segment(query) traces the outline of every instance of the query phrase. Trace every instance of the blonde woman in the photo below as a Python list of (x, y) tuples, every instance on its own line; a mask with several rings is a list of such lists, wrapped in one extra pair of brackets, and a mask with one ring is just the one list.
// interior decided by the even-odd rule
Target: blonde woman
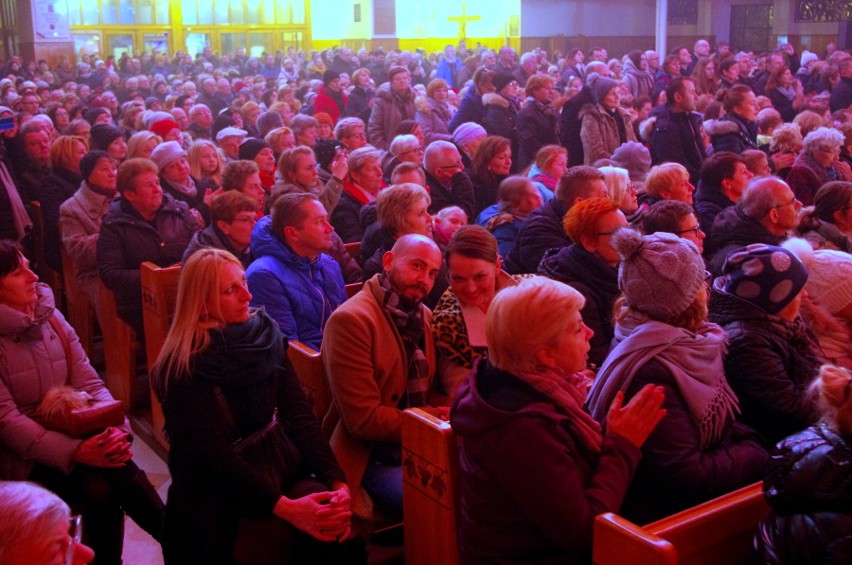
[[(351, 508), (348, 486), (286, 356), (286, 341), (273, 320), (262, 310), (249, 309), (250, 295), (241, 263), (228, 252), (213, 248), (200, 250), (188, 259), (179, 282), (176, 315), (151, 375), (164, 410), (171, 447), (169, 465), (172, 478), (164, 523), (162, 546), (166, 563), (204, 563), (345, 562), (349, 548)], [(277, 464), (260, 465), (234, 442), (247, 441), (261, 450), (274, 449)]]
[(143, 130), (132, 135), (129, 139), (127, 145), (127, 158), (144, 158), (149, 159), (155, 147), (164, 141), (161, 137), (147, 130)]
[(76, 192), (82, 181), (79, 163), (88, 150), (88, 143), (84, 138), (77, 136), (62, 136), (58, 137), (51, 145), (50, 154), (50, 164), (51, 172), (44, 180), (41, 189), (40, 198), (44, 227), (44, 249), (47, 262), (50, 267), (58, 272), (62, 271), (60, 251), (60, 240), (58, 224), (60, 213), (60, 206)]
[(635, 212), (638, 208), (637, 192), (627, 170), (622, 168), (610, 166), (606, 166), (598, 169), (604, 174), (604, 180), (606, 184), (608, 195), (611, 201), (628, 217)]
[(188, 152), (188, 156), (191, 177), (203, 183), (207, 183), (214, 191), (220, 188), (222, 183), (222, 174), (224, 167), (225, 161), (220, 151), (211, 141), (200, 139), (193, 142), (190, 146)]

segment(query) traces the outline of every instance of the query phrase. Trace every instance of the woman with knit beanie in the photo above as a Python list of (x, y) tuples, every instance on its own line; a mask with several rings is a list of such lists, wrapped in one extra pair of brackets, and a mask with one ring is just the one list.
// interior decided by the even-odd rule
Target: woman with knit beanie
[[(483, 332), (490, 356), (478, 359), (469, 377), (460, 384), (451, 411), (451, 425), (461, 441), (461, 507), (459, 542), (463, 563), (579, 563), (591, 561), (592, 529), (596, 514), (618, 510), (640, 458), (640, 447), (664, 415), (662, 387), (646, 386), (622, 409), (622, 393), (606, 406), (606, 431), (583, 408), (587, 387), (583, 374), (592, 333), (579, 316), (585, 299), (568, 285), (537, 276), (497, 292), (488, 309)], [(529, 331), (529, 320), (536, 320), (536, 332)]]
[(714, 281), (710, 305), (711, 319), (723, 327), (728, 337), (728, 353), (724, 362), (725, 376), (739, 398), (744, 422), (762, 434), (769, 445), (814, 423), (818, 418), (816, 404), (806, 392), (824, 360), (816, 339), (799, 314), (808, 272), (801, 260), (787, 249), (763, 244), (754, 244), (733, 251), (728, 255), (720, 277)]
[(608, 78), (602, 77), (595, 82), (592, 89), (596, 104), (588, 104), (580, 112), (580, 118), (582, 123), (580, 135), (582, 140), (584, 155), (584, 164), (593, 165), (597, 160), (610, 158), (617, 149), (626, 142), (636, 141), (630, 118), (620, 107), (619, 82)]
[(609, 355), (597, 375), (587, 403), (591, 415), (600, 423), (604, 422), (612, 400), (621, 394), (630, 399), (649, 383), (665, 389), (667, 414), (642, 448), (643, 457), (620, 514), (638, 523), (647, 523), (726, 493), (761, 479), (768, 457), (756, 433), (735, 419), (739, 411), (738, 399), (726, 382), (723, 366), (725, 335), (719, 326), (707, 321), (707, 294), (704, 264), (696, 245), (667, 232), (643, 236), (632, 230), (622, 229), (612, 234), (612, 247), (620, 254), (619, 284), (622, 294), (615, 306), (615, 335)]

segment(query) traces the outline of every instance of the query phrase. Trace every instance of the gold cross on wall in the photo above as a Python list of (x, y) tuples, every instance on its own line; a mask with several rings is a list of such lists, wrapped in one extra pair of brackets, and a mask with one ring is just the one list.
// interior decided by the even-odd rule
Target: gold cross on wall
[(481, 16), (468, 16), (466, 12), (466, 3), (462, 3), (461, 8), (462, 14), (459, 16), (452, 16), (447, 19), (450, 21), (457, 22), (459, 27), (458, 34), (459, 32), (459, 39), (466, 39), (466, 26), (468, 22), (481, 20)]

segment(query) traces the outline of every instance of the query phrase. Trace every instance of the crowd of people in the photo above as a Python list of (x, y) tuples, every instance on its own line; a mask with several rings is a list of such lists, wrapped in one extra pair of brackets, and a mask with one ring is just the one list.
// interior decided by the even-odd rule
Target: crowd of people
[[(402, 411), (416, 407), (450, 423), (461, 441), (460, 549), (464, 562), (588, 562), (594, 516), (608, 510), (645, 524), (762, 479), (772, 512), (761, 523), (757, 546), (766, 563), (846, 562), (852, 559), (852, 521), (848, 493), (852, 453), (852, 55), (831, 43), (823, 55), (784, 44), (764, 53), (738, 52), (702, 39), (668, 53), (634, 50), (614, 59), (601, 47), (553, 53), (449, 45), (442, 53), (348, 49), (268, 54), (158, 53), (27, 62), (14, 55), (0, 70), (0, 440), (0, 496), (0, 561), (25, 564), (52, 550), (70, 562), (120, 563), (125, 512), (161, 543), (166, 563), (364, 563), (366, 524), (403, 518)], [(144, 344), (140, 264), (183, 265), (174, 320), (149, 377), (164, 411), (172, 482), (165, 505), (132, 458), (132, 433), (126, 421), (84, 438), (51, 428), (42, 416), (51, 389), (66, 386), (99, 402), (112, 400), (53, 296), (66, 267), (99, 317), (102, 286), (115, 294), (117, 312)], [(286, 355), (291, 341), (320, 352), (330, 401), (312, 405)], [(39, 546), (68, 519), (68, 509), (83, 516), (83, 537)], [(51, 505), (51, 524), (31, 524), (8, 505), (24, 512)]]

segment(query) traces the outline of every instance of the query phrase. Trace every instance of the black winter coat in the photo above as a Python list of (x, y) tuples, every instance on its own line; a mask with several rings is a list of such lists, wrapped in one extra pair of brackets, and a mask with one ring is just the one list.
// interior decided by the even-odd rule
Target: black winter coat
[(736, 204), (722, 193), (720, 187), (713, 187), (700, 183), (695, 193), (694, 206), (702, 231), (704, 231), (706, 239), (710, 240), (715, 219), (722, 211)]
[(519, 106), (517, 100), (511, 100), (497, 93), (484, 94), (482, 98), (485, 109), (485, 121), (483, 125), (489, 135), (497, 135), (510, 139), (512, 154), (512, 173), (517, 170), (516, 165), (518, 161), (519, 150), (518, 121)]
[(784, 238), (772, 234), (761, 224), (745, 215), (738, 206), (732, 206), (719, 213), (715, 218), (711, 232), (713, 237), (705, 239), (705, 247), (704, 256), (709, 258), (712, 273), (718, 275), (721, 271), (728, 253), (737, 248), (756, 243), (762, 243), (770, 245), (778, 245)]
[(562, 109), (560, 117), (560, 134), (562, 145), (568, 152), (568, 166), (582, 165), (584, 161), (584, 149), (580, 135), (582, 122), (579, 116), (581, 109), (590, 104), (595, 104), (596, 101), (589, 86), (585, 85), (581, 90), (566, 102)]
[(757, 142), (757, 122), (747, 122), (736, 114), (727, 114), (715, 122), (707, 132), (710, 137), (715, 152), (730, 151), (739, 154), (748, 149), (758, 149)]
[(544, 104), (528, 97), (524, 105), (518, 113), (517, 121), (518, 131), (518, 163), (513, 163), (515, 171), (522, 170), (533, 161), (537, 152), (546, 145), (559, 145), (558, 128), (559, 112), (552, 104)]
[(356, 117), (361, 119), (366, 124), (369, 120), (372, 109), (369, 105), (369, 101), (376, 95), (372, 89), (365, 89), (357, 85), (349, 95), (346, 106), (343, 112), (343, 117)]
[(97, 246), (97, 262), (100, 277), (106, 286), (116, 294), (117, 310), (119, 316), (133, 326), (138, 333), (137, 338), (143, 342), (140, 263), (149, 261), (161, 267), (166, 267), (181, 261), (185, 250), (195, 232), (200, 229), (185, 203), (176, 201), (164, 192), (163, 202), (154, 220), (150, 222), (144, 220), (126, 200), (118, 199), (112, 203), (102, 223)]
[(649, 139), (649, 148), (653, 164), (658, 164), (664, 162), (676, 162), (684, 166), (690, 174), (690, 181), (693, 185), (697, 185), (705, 154), (705, 147), (701, 135), (702, 119), (700, 114), (693, 112), (674, 112), (669, 105), (661, 105), (654, 109), (648, 117), (654, 119), (654, 126)]
[(852, 563), (852, 454), (849, 439), (843, 437), (824, 422), (784, 439), (778, 445), (771, 459), (769, 472), (764, 482), (764, 495), (773, 511), (761, 521), (758, 534), (755, 539), (761, 556), (760, 562), (775, 565), (802, 563)]
[(82, 182), (82, 176), (67, 169), (57, 169), (46, 178), (43, 185), (40, 200), (44, 226), (44, 251), (46, 261), (49, 267), (58, 272), (62, 273), (61, 252), (61, 240), (59, 229), (60, 206), (68, 199), (72, 197)]
[(364, 230), (360, 221), (360, 214), (363, 204), (344, 190), (341, 195), (341, 196), (330, 217), (330, 222), (341, 239), (345, 243), (360, 242), (364, 234)]
[(713, 288), (709, 305), (710, 319), (724, 328), (728, 338), (728, 352), (724, 360), (726, 378), (740, 400), (743, 421), (762, 434), (771, 445), (790, 434), (803, 429), (817, 420), (818, 416), (815, 402), (806, 391), (818, 372), (820, 365), (824, 362), (816, 339), (801, 319), (792, 323), (768, 314), (746, 302)]
[(532, 213), (522, 228), (512, 247), (506, 255), (504, 268), (511, 274), (522, 274), (535, 273), (546, 251), (552, 248), (561, 248), (569, 246), (572, 242), (566, 234), (562, 225), (564, 216), (567, 212), (566, 208), (554, 198)]
[(589, 362), (601, 367), (609, 351), (614, 332), (612, 319), (613, 305), (620, 292), (618, 286), (618, 268), (610, 266), (578, 244), (560, 249), (551, 249), (546, 252), (539, 265), (537, 273), (569, 285), (584, 296), (585, 304), (581, 312), (583, 322), (595, 332), (590, 341)]
[(831, 112), (847, 108), (852, 102), (852, 78), (846, 77), (841, 77), (840, 81), (833, 88), (831, 92), (830, 103)]
[[(432, 215), (444, 208), (452, 206), (459, 206), (465, 211), (470, 221), (474, 220), (481, 203), (476, 201), (473, 183), (466, 170), (462, 170), (452, 176), (452, 188), (448, 189), (427, 171), (426, 176), (427, 189), (430, 193), (431, 201), (428, 211)], [(486, 204), (485, 207), (491, 204)]]
[(181, 192), (177, 189), (168, 181), (164, 178), (160, 176), (160, 183), (163, 191), (171, 196), (177, 201), (185, 202), (189, 208), (195, 209), (202, 217), (206, 225), (211, 224), (211, 219), (209, 206), (204, 202), (204, 198), (206, 190), (211, 187), (209, 183), (202, 182), (194, 178), (190, 178), (196, 187), (196, 196), (190, 196)]

